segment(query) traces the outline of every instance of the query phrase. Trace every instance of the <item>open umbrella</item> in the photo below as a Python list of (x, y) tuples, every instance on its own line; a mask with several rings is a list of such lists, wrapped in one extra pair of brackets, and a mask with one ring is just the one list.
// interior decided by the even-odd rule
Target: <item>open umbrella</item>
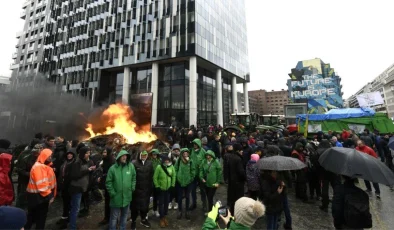
[(361, 178), (370, 181), (377, 183), (388, 185), (394, 185), (394, 173), (383, 163), (379, 160), (367, 154), (361, 152), (354, 149), (338, 147), (332, 147), (324, 152), (319, 158), (319, 162), (321, 166), (327, 170), (337, 174), (353, 177)]
[(394, 136), (390, 138), (389, 141), (388, 145), (390, 149), (394, 150)]
[(298, 170), (307, 167), (304, 163), (297, 159), (289, 157), (279, 156), (273, 156), (269, 157), (263, 158), (258, 161), (258, 167), (262, 170), (282, 171), (293, 170)]

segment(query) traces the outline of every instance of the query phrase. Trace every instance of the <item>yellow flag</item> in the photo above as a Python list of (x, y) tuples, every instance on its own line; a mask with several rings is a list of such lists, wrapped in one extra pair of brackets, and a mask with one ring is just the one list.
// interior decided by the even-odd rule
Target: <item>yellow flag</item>
[(306, 138), (308, 134), (308, 123), (309, 117), (307, 113), (306, 118), (304, 130), (304, 137)]

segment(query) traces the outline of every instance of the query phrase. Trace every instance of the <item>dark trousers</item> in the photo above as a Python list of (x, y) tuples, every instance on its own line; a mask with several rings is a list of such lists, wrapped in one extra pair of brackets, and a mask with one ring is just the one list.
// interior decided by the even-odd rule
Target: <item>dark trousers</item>
[(68, 189), (63, 189), (62, 192), (61, 197), (62, 195), (63, 211), (62, 217), (67, 219), (69, 218), (71, 203), (71, 196), (67, 190)]
[(327, 179), (323, 179), (322, 184), (322, 207), (327, 208), (329, 203), (329, 186), (330, 184), (333, 190), (334, 190), (336, 186), (340, 184), (340, 181), (338, 177), (333, 177), (335, 178)]
[(305, 182), (296, 182), (295, 191), (296, 189), (296, 197), (303, 200), (308, 200), (307, 193), (307, 183)]
[(159, 193), (159, 189), (155, 188), (153, 188), (153, 211), (157, 211), (158, 209), (158, 205)]
[(110, 205), (109, 207), (110, 201), (110, 197), (108, 192), (106, 188), (105, 191), (105, 195), (104, 193), (105, 203), (105, 214), (104, 218), (105, 220), (109, 220), (110, 218)]
[(169, 203), (171, 203), (174, 199), (176, 203), (177, 201), (178, 203), (178, 191), (177, 186), (178, 186), (176, 182), (176, 186), (175, 188), (170, 190), (170, 194)]
[(321, 196), (321, 187), (319, 178), (317, 173), (310, 173), (309, 176), (309, 193), (312, 198), (315, 194), (316, 192), (316, 196), (319, 197)]
[[(149, 207), (150, 197), (144, 198), (137, 197), (133, 197), (133, 200), (130, 205), (131, 216), (131, 220), (134, 222), (135, 222), (138, 216), (139, 214), (142, 220), (146, 219), (149, 209)], [(168, 204), (167, 207), (168, 209)]]
[(283, 210), (285, 217), (285, 225), (291, 227), (292, 225), (292, 220), (289, 204), (287, 195), (283, 197)]
[(89, 196), (90, 198), (89, 192), (90, 194), (90, 190), (87, 191), (83, 193), (82, 192), (82, 197), (81, 204), (83, 204), (83, 209), (88, 210), (89, 210), (90, 204), (90, 200)]
[[(375, 190), (376, 195), (377, 194), (380, 194), (380, 188), (378, 183), (372, 183)], [(365, 185), (367, 188), (367, 190), (372, 191), (371, 185), (370, 181), (364, 180)]]
[(190, 205), (190, 194), (193, 186), (193, 182), (191, 183), (185, 187), (181, 187), (178, 183), (176, 188), (177, 192), (177, 197), (178, 209), (181, 213), (183, 210), (183, 206), (182, 201), (184, 196), (186, 201), (186, 206), (185, 210), (187, 211)]
[(31, 207), (28, 208), (27, 221), (27, 222), (24, 228), (28, 230), (31, 229), (31, 228), (34, 222), (36, 225), (36, 229), (45, 229), (45, 225), (48, 211), (49, 207), (49, 201), (45, 201), (45, 202), (38, 204), (37, 206)]
[(257, 199), (259, 196), (259, 191), (256, 191), (248, 190), (248, 193), (249, 197), (255, 200), (257, 200)]
[(27, 201), (27, 193), (26, 191), (27, 185), (23, 183), (18, 182), (17, 191), (16, 205), (15, 206), (22, 209), (26, 209), (28, 204)]
[(203, 183), (199, 183), (198, 179), (195, 179), (193, 183), (192, 191), (191, 192), (193, 205), (196, 205), (197, 203), (197, 187), (201, 188), (200, 189), (201, 200), (203, 204), (203, 206), (206, 206), (206, 202), (205, 185), (204, 187)]
[(170, 195), (168, 190), (165, 191), (161, 190), (159, 192), (158, 199), (159, 205), (158, 203), (159, 209), (160, 218), (167, 216), (168, 211), (169, 195)]
[(211, 210), (213, 206), (213, 199), (216, 192), (217, 187), (207, 187), (206, 185), (205, 189), (207, 197), (208, 203), (208, 205), (207, 210)]
[(267, 230), (277, 230), (279, 226), (278, 227), (278, 223), (279, 215), (275, 214), (276, 215), (270, 214), (266, 214), (267, 224)]

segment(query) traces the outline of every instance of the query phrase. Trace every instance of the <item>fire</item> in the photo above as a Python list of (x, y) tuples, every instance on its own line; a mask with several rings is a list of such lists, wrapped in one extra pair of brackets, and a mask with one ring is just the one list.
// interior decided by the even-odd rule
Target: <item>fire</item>
[(88, 122), (86, 130), (90, 134), (90, 138), (101, 135), (107, 135), (111, 134), (116, 133), (123, 135), (127, 142), (127, 143), (132, 144), (139, 142), (144, 142), (148, 143), (157, 139), (156, 135), (155, 135), (149, 131), (149, 126), (138, 127), (136, 123), (132, 121), (132, 117), (133, 113), (129, 106), (119, 103), (110, 105), (101, 115), (102, 120), (107, 121), (107, 125), (104, 132), (100, 133), (95, 133), (93, 125)]

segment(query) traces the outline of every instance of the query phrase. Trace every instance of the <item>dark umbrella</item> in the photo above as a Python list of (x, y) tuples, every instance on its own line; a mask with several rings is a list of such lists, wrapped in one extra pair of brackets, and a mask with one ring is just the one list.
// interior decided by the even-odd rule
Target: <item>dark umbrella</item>
[(327, 170), (337, 174), (348, 176), (354, 178), (360, 178), (377, 183), (388, 185), (394, 185), (394, 173), (383, 163), (379, 160), (365, 153), (358, 151), (354, 149), (338, 147), (332, 147), (324, 152), (319, 158), (319, 162), (321, 166)]
[(269, 157), (263, 158), (258, 161), (258, 167), (262, 170), (282, 171), (293, 170), (297, 170), (305, 168), (306, 166), (304, 163), (299, 160), (295, 158), (280, 156), (273, 156)]
[(390, 149), (394, 150), (394, 136), (390, 138), (389, 141), (388, 145)]

